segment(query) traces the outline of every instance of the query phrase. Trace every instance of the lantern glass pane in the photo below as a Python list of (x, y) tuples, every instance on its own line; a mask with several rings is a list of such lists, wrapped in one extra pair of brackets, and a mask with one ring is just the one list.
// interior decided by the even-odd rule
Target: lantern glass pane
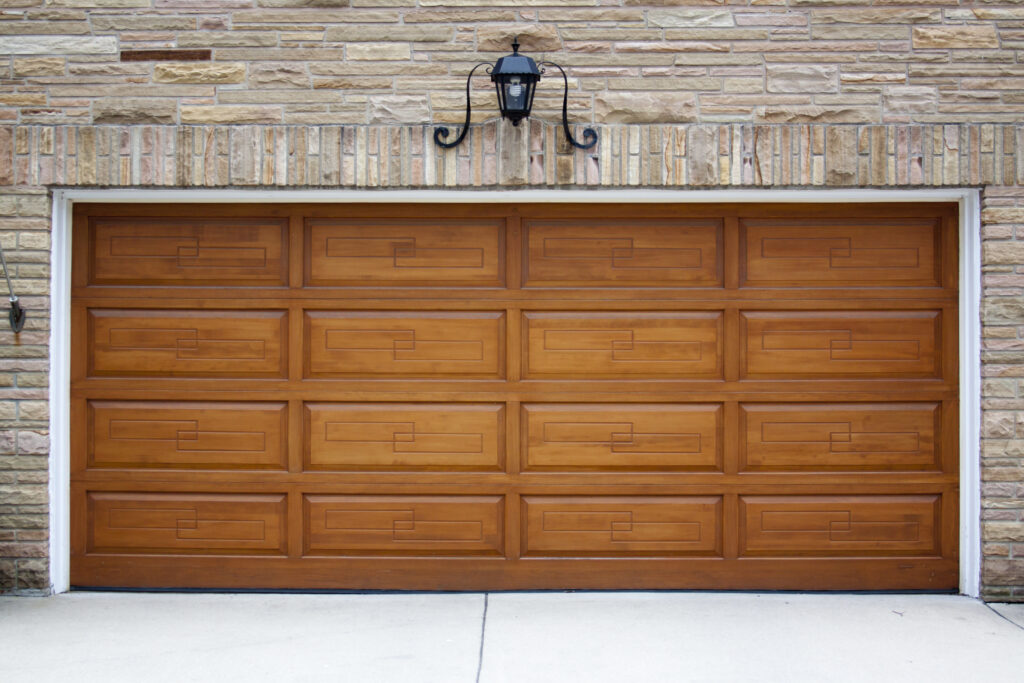
[(505, 109), (510, 113), (525, 112), (527, 108), (529, 89), (528, 85), (522, 83), (521, 78), (513, 75), (505, 85)]

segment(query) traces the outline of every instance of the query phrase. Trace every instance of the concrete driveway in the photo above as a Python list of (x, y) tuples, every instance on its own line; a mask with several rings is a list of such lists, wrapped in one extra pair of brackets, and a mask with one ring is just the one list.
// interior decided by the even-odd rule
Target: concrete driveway
[(134, 682), (233, 681), (483, 682), (714, 681), (957, 681), (1021, 680), (1024, 670), (1024, 605), (988, 605), (962, 596), (863, 594), (623, 593), (374, 594), (241, 594), (75, 593), (43, 598), (0, 598), (0, 681), (130, 681)]

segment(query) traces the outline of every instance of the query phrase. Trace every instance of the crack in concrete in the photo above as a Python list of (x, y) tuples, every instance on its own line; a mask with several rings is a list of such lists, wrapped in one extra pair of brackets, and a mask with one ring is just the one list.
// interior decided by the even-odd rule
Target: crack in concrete
[(475, 682), (479, 683), (481, 675), (482, 669), (484, 649), (486, 625), (488, 608), (489, 597), (489, 593), (484, 593), (484, 604), (481, 627), (480, 644), (478, 658), (478, 664)]
[(1015, 621), (1006, 616), (991, 606), (989, 603), (982, 601), (982, 604), (998, 616), (1020, 630), (1024, 630), (1024, 625), (1019, 624)]

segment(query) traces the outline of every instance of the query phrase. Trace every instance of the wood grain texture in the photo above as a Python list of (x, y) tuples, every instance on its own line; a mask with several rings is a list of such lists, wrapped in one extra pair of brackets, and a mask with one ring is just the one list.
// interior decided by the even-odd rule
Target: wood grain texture
[(527, 221), (524, 226), (524, 282), (527, 287), (552, 286), (595, 287), (602, 286), (703, 287), (720, 286), (722, 279), (721, 221), (711, 220), (670, 221), (632, 220), (590, 220), (567, 221)]
[(357, 589), (949, 589), (957, 587), (958, 496), (956, 222), (955, 205), (508, 205), (76, 205), (72, 244), (72, 583), (77, 586)]
[(721, 405), (554, 404), (525, 404), (523, 408), (525, 470), (665, 470), (712, 471), (721, 467)]
[(224, 220), (194, 219), (164, 220), (117, 218), (91, 221), (88, 233), (91, 283), (96, 284), (127, 285), (166, 285), (215, 284), (235, 286), (271, 286), (287, 284), (287, 223), (280, 220)]
[(403, 470), (444, 471), (461, 470), (500, 471), (504, 465), (504, 439), (505, 421), (503, 405), (443, 404), (338, 404), (308, 403), (306, 407), (306, 470)]
[(287, 412), (284, 403), (116, 401), (90, 401), (89, 406), (88, 467), (252, 469), (287, 469)]
[(410, 286), (500, 286), (504, 283), (504, 222), (496, 220), (344, 220), (307, 220), (308, 285), (317, 286), (363, 287), (373, 285)]

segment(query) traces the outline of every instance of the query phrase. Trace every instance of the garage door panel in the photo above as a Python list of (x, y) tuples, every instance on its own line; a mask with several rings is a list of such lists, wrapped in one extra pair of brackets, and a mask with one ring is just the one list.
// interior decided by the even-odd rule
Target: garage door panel
[(749, 404), (741, 406), (740, 471), (941, 471), (942, 465), (938, 444), (942, 442), (940, 405), (936, 403), (880, 404)]
[(941, 378), (939, 362), (941, 312), (937, 311), (758, 311), (741, 313), (745, 336), (745, 376), (749, 378), (880, 377)]
[(90, 376), (197, 377), (284, 377), (285, 351), (287, 312), (280, 311), (114, 310), (90, 309), (88, 313)]
[(940, 507), (939, 495), (865, 495), (855, 496), (741, 496), (741, 555), (758, 556), (873, 556), (939, 555)]
[(185, 468), (208, 469), (287, 469), (287, 405), (283, 403), (116, 401), (90, 401), (88, 405), (89, 441), (87, 462), (89, 468)]
[(551, 313), (533, 312), (524, 314), (526, 353), (526, 375), (531, 378), (552, 377), (616, 378), (633, 377), (718, 378), (722, 372), (722, 313), (716, 312), (663, 312), (600, 313), (580, 312)]
[(308, 285), (315, 286), (364, 287), (369, 285), (432, 286), (504, 286), (504, 220), (420, 220), (412, 218), (401, 221), (369, 221), (316, 219), (307, 221), (308, 262)]
[(72, 580), (74, 585), (308, 589), (949, 589), (957, 586), (958, 479), (956, 205), (620, 205), (265, 205), (221, 207), (76, 204), (72, 243)]
[(523, 405), (525, 471), (622, 470), (712, 471), (721, 470), (721, 437), (722, 405), (552, 404)]
[(87, 492), (88, 518), (88, 553), (139, 554), (286, 554), (285, 495), (91, 492)]
[(308, 403), (306, 407), (306, 452), (305, 469), (310, 470), (372, 470), (425, 471), (434, 470), (501, 471), (505, 462), (505, 418), (503, 405), (427, 404), (362, 404)]
[(497, 556), (503, 554), (503, 518), (504, 498), (500, 496), (433, 496), (309, 495), (304, 498), (306, 544), (304, 554), (311, 555), (395, 555), (422, 556), (446, 555)]
[(504, 371), (504, 312), (451, 313), (306, 311), (307, 375), (312, 378), (393, 376), (400, 377), (474, 377), (501, 378)]
[(597, 287), (604, 286), (707, 287), (722, 286), (721, 254), (722, 220), (696, 220), (683, 222), (620, 220), (559, 221), (524, 220), (525, 253), (524, 284), (529, 287), (556, 286)]
[(743, 235), (745, 286), (785, 287), (814, 285), (837, 286), (941, 286), (940, 220), (936, 219), (910, 220), (887, 224), (876, 222), (872, 224), (845, 219), (785, 220), (743, 219), (740, 224)]
[(722, 502), (720, 497), (676, 497), (662, 496), (640, 497), (612, 496), (522, 496), (523, 555), (527, 557), (555, 556), (624, 556), (651, 557), (684, 555), (715, 556), (721, 553), (721, 516)]
[(287, 284), (287, 220), (239, 219), (164, 220), (149, 218), (101, 219), (91, 221), (89, 241), (90, 285), (173, 285), (278, 286)]

